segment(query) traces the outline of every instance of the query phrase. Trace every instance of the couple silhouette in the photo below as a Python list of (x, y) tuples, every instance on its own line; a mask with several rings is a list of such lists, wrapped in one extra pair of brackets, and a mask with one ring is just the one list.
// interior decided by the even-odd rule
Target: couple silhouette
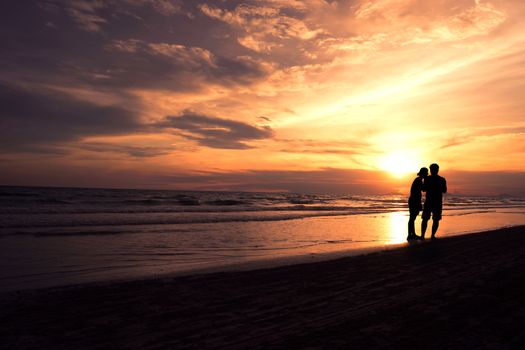
[[(435, 235), (439, 227), (439, 223), (442, 217), (443, 195), (447, 190), (446, 179), (438, 175), (439, 171), (439, 165), (434, 163), (429, 166), (430, 172), (430, 177), (426, 167), (421, 168), (416, 179), (413, 181), (410, 192), (410, 196), (408, 201), (409, 209), (408, 235), (407, 240), (419, 239), (424, 241), (428, 223), (431, 216), (433, 221), (431, 239), (435, 239)], [(415, 232), (415, 221), (421, 210), (422, 210), (421, 236), (417, 236)], [(424, 204), (422, 204), (422, 192), (426, 192)]]

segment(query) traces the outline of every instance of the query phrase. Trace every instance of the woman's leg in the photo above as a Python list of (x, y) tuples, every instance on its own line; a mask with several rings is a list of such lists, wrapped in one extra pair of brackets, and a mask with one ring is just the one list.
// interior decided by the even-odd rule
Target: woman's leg
[(411, 213), (410, 214), (410, 215), (408, 223), (408, 237), (413, 237), (416, 235), (415, 232), (415, 219), (417, 218), (417, 214)]

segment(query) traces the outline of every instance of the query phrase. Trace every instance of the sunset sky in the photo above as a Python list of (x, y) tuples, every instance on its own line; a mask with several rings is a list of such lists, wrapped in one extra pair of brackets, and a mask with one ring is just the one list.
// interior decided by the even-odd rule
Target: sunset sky
[(418, 168), (438, 162), (452, 192), (470, 194), (525, 193), (525, 0), (365, 0), (339, 1), (245, 0), (241, 1), (181, 0), (75, 0), (23, 1), (7, 0), (0, 3), (0, 162), (0, 184), (173, 189), (369, 193), (407, 192)]

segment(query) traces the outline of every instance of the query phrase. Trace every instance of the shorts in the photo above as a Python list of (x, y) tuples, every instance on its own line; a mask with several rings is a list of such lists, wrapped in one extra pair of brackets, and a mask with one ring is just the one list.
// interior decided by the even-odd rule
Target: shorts
[(432, 213), (432, 220), (441, 220), (442, 216), (442, 203), (431, 203), (425, 202), (423, 209), (422, 219), (425, 220), (429, 220)]

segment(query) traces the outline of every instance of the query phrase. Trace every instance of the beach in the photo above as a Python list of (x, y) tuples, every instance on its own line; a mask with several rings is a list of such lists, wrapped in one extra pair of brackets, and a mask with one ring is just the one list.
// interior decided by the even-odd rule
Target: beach
[(525, 347), (525, 332), (521, 324), (525, 318), (525, 225), (416, 243), (406, 246), (365, 255), (251, 271), (234, 271), (179, 277), (172, 276), (123, 282), (101, 282), (64, 287), (1, 293), (1, 347), (7, 349), (91, 349), (95, 348), (144, 349), (256, 349), (271, 348), (294, 349), (404, 349), (408, 348), (427, 349), (517, 349)]

